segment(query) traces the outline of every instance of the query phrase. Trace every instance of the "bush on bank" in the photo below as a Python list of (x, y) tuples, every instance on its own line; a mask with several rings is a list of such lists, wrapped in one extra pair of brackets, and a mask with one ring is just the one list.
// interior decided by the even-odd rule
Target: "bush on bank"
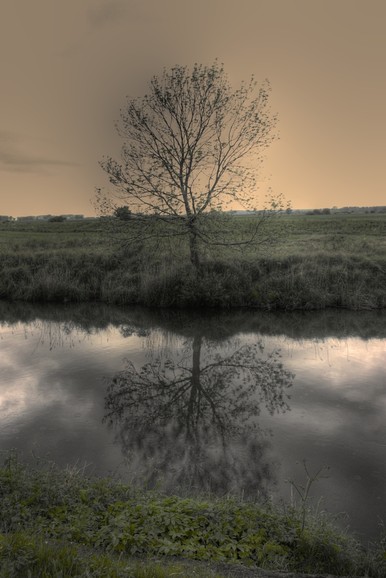
[(75, 302), (98, 301), (113, 304), (139, 304), (149, 306), (176, 307), (249, 307), (272, 310), (321, 309), (328, 307), (341, 307), (351, 309), (374, 309), (386, 307), (386, 262), (379, 261), (373, 262), (365, 258), (321, 253), (309, 257), (303, 255), (234, 261), (216, 259), (203, 263), (198, 274), (191, 265), (181, 261), (171, 262), (164, 258), (153, 263), (142, 255), (141, 260), (128, 256), (77, 253), (59, 254), (42, 252), (38, 253), (0, 255), (0, 298), (36, 302)]
[[(49, 464), (44, 467), (33, 468), (22, 465), (14, 454), (9, 454), (0, 470), (0, 567), (20, 570), (19, 574), (7, 574), (25, 576), (32, 567), (35, 575), (52, 576), (40, 572), (41, 568), (53, 563), (67, 569), (63, 576), (77, 576), (85, 563), (95, 569), (89, 576), (103, 576), (99, 571), (104, 568), (105, 576), (119, 576), (122, 569), (132, 557), (172, 556), (191, 559), (229, 562), (278, 570), (358, 576), (381, 577), (386, 573), (386, 546), (379, 545), (375, 552), (366, 551), (353, 539), (334, 530), (325, 517), (305, 516), (306, 522), (303, 528), (304, 513), (291, 508), (278, 510), (269, 504), (246, 503), (231, 499), (214, 500), (204, 499), (189, 499), (143, 491), (108, 479), (88, 479), (80, 472), (70, 468), (63, 471)], [(122, 566), (113, 571), (117, 559)]]

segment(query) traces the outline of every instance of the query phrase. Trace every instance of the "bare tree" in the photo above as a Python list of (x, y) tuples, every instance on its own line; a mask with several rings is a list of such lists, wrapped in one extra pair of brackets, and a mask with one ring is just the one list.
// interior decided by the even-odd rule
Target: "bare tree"
[(200, 261), (199, 245), (203, 243), (210, 245), (243, 245), (258, 240), (262, 223), (283, 205), (282, 196), (271, 196), (265, 207), (255, 215), (256, 219), (246, 238), (229, 238), (224, 210), (234, 208), (255, 209), (256, 198), (254, 192), (256, 173), (262, 153), (274, 138), (273, 130), (277, 118), (269, 113), (268, 102), (270, 87), (267, 81), (258, 88), (254, 78), (233, 91), (222, 66), (216, 61), (211, 67), (195, 64), (192, 70), (182, 66), (176, 66), (151, 79), (149, 92), (140, 98), (128, 99), (117, 124), (118, 133), (123, 140), (120, 162), (106, 156), (100, 163), (108, 175), (113, 190), (106, 193), (98, 188), (96, 204), (101, 212), (111, 213), (119, 205), (126, 204), (133, 213), (143, 215), (141, 231), (144, 236), (154, 234), (154, 219), (165, 221), (167, 227), (158, 228), (157, 234), (188, 236), (191, 262), (198, 268)]

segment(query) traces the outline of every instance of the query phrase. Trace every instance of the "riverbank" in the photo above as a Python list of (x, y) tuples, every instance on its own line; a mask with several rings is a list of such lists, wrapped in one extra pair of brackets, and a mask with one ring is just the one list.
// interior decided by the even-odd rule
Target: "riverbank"
[[(192, 576), (219, 578), (223, 576), (264, 576), (263, 571), (330, 574), (338, 576), (364, 576), (379, 578), (386, 573), (384, 543), (371, 550), (364, 549), (354, 538), (340, 533), (333, 528), (327, 516), (320, 513), (316, 516), (304, 508), (274, 507), (269, 503), (261, 504), (228, 499), (184, 498), (143, 491), (110, 479), (88, 479), (82, 470), (71, 468), (60, 470), (50, 463), (41, 463), (37, 466), (25, 466), (11, 452), (0, 469), (0, 486), (2, 498), (0, 506), (0, 576), (48, 576), (53, 575), (107, 577), (132, 576), (138, 578), (163, 578), (172, 575), (183, 577)], [(177, 560), (207, 561), (198, 566)], [(234, 572), (229, 574), (229, 564), (233, 564)]]
[[(136, 304), (148, 306), (189, 308), (206, 307), (226, 308), (245, 307), (269, 310), (310, 310), (336, 307), (357, 310), (386, 308), (386, 215), (332, 216), (285, 217), (270, 224), (274, 243), (249, 253), (227, 253), (225, 249), (215, 254), (205, 254), (198, 273), (191, 265), (184, 244), (170, 238), (127, 246), (123, 244), (124, 230), (120, 229), (120, 240), (113, 237), (109, 228), (101, 221), (50, 223), (5, 223), (0, 226), (0, 299), (36, 302), (82, 302), (95, 301), (121, 305)], [(239, 217), (234, 230), (243, 225), (245, 218)], [(129, 222), (122, 227), (133, 227)]]

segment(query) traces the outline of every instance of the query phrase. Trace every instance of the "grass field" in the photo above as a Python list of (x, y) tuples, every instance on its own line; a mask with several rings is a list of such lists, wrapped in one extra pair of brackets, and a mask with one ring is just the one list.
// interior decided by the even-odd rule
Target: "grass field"
[[(139, 224), (134, 221), (119, 222), (119, 232), (112, 230), (110, 221), (90, 220), (53, 223), (46, 222), (0, 223), (0, 298), (30, 301), (100, 301), (108, 303), (185, 307), (250, 307), (268, 309), (320, 309), (328, 307), (340, 307), (352, 309), (386, 308), (386, 215), (378, 214), (334, 215), (284, 215), (269, 222), (269, 242), (245, 252), (223, 248), (209, 252), (204, 246), (202, 263), (198, 276), (189, 260), (188, 245), (186, 237), (169, 238), (161, 236), (164, 232), (159, 229), (159, 237), (142, 242), (124, 243), (126, 233), (131, 234)], [(250, 223), (250, 217), (234, 216), (234, 239), (242, 237)]]

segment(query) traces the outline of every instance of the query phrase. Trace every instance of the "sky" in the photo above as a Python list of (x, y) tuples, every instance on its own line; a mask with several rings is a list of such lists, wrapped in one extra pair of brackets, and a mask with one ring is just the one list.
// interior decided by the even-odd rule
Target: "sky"
[(269, 78), (272, 89), (269, 106), (278, 116), (278, 138), (270, 147), (260, 170), (258, 195), (264, 196), (268, 189), (284, 195), (294, 208), (311, 208), (386, 205), (384, 174), (386, 146), (386, 37), (384, 30), (386, 7), (384, 0), (193, 0), (0, 0), (0, 215), (58, 214), (79, 213), (93, 216), (95, 188), (107, 186), (106, 177), (98, 163), (104, 155), (116, 156), (121, 144), (113, 126), (127, 98), (144, 95), (151, 77), (176, 64), (192, 66), (196, 62), (210, 66), (216, 58), (223, 64), (234, 88), (253, 74), (259, 82)]

